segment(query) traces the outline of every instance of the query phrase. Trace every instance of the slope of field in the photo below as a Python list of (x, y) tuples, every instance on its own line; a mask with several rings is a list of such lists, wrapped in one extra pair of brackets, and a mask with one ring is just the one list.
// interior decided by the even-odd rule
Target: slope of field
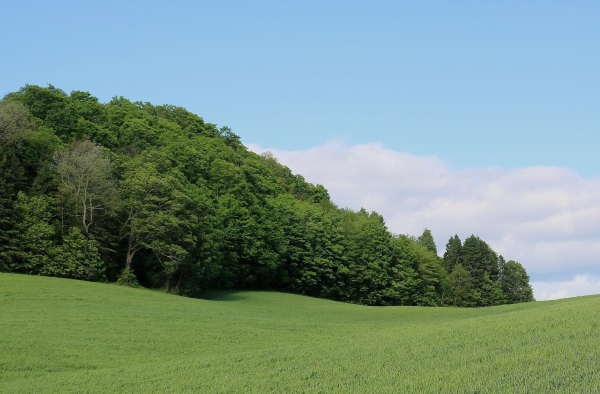
[(266, 292), (228, 292), (209, 300), (197, 300), (112, 285), (53, 278), (0, 273), (0, 392), (12, 393), (101, 392), (153, 392), (262, 393), (273, 392), (323, 393), (330, 392), (359, 393), (403, 392), (512, 393), (550, 392), (595, 393), (600, 391), (600, 296), (478, 309), (400, 307), (365, 307), (287, 294)]

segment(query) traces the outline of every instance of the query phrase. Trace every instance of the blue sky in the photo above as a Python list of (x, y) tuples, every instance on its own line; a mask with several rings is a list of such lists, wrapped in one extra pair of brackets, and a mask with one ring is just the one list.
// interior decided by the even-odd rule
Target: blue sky
[(182, 105), (211, 122), (232, 127), (246, 142), (287, 149), (305, 149), (341, 136), (353, 144), (381, 141), (387, 148), (446, 159), (461, 168), (494, 166), (511, 167), (554, 165), (570, 168), (587, 177), (599, 175), (600, 163), (595, 147), (600, 146), (600, 49), (600, 2), (518, 2), (453, 2), (341, 1), (265, 2), (213, 1), (168, 2), (145, 1), (119, 2), (15, 1), (0, 5), (0, 48), (5, 58), (0, 64), (0, 95), (27, 84), (52, 84), (66, 91), (85, 89), (105, 101), (116, 95), (144, 101)]
[(520, 260), (531, 275), (538, 299), (600, 293), (600, 29), (598, 1), (452, 1), (304, 1), (300, 2), (238, 1), (128, 1), (77, 2), (73, 1), (4, 1), (0, 6), (0, 96), (28, 84), (53, 85), (66, 91), (87, 90), (104, 102), (121, 95), (130, 99), (183, 106), (212, 123), (231, 126), (247, 145), (258, 152), (268, 148), (311, 182), (322, 182), (341, 205), (383, 212), (392, 231), (416, 233), (426, 226), (432, 229), (441, 250), (448, 236), (457, 231), (462, 239), (475, 232), (508, 257)]

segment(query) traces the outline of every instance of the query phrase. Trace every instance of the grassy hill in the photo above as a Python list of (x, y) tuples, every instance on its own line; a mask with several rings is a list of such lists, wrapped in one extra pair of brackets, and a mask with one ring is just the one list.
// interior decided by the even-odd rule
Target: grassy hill
[(218, 294), (211, 300), (188, 299), (151, 291), (125, 288), (119, 286), (62, 279), (0, 273), (0, 392), (12, 393), (99, 392), (135, 392), (280, 393), (287, 392), (310, 393), (452, 392), (463, 393), (600, 392), (600, 296), (474, 309), (405, 307), (367, 307), (274, 292), (230, 292)]

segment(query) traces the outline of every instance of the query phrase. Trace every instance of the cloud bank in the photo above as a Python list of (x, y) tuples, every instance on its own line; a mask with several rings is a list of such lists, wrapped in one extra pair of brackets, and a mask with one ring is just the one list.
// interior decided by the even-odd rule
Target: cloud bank
[(349, 146), (339, 139), (308, 150), (288, 151), (264, 148), (255, 144), (247, 144), (248, 148), (258, 153), (270, 151), (294, 172), (301, 174), (310, 182), (323, 184), (329, 191), (333, 201), (339, 206), (378, 212), (383, 215), (390, 230), (396, 233), (420, 234), (424, 228), (430, 228), (442, 253), (450, 236), (458, 234), (463, 240), (471, 234), (478, 235), (492, 246), (495, 251), (524, 265), (532, 278), (536, 297), (540, 299), (562, 298), (571, 296), (600, 293), (600, 178), (585, 179), (566, 168), (543, 166), (511, 169), (497, 168), (479, 168), (459, 169), (439, 158), (417, 156), (384, 148), (380, 142)]
[(577, 275), (574, 279), (561, 282), (531, 282), (532, 285), (536, 293), (536, 299), (541, 300), (551, 300), (577, 296), (580, 296), (600, 293), (600, 278), (587, 275)]

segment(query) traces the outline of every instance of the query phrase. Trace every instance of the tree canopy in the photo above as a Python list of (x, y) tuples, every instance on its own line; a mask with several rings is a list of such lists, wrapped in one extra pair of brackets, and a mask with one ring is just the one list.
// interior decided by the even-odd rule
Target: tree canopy
[(443, 258), (439, 257), (432, 233), (427, 228), (419, 238), (391, 233), (379, 213), (336, 207), (323, 185), (313, 185), (281, 163), (270, 153), (259, 155), (247, 150), (228, 126), (219, 128), (181, 107), (135, 102), (117, 96), (104, 105), (87, 92), (74, 91), (68, 94), (54, 87), (26, 86), (0, 100), (0, 270), (5, 271), (134, 284), (196, 297), (208, 290), (235, 288), (272, 289), (368, 305), (485, 306), (534, 300), (526, 271), (518, 262), (506, 261), (477, 236), (470, 236), (463, 244), (457, 235), (449, 240)]

